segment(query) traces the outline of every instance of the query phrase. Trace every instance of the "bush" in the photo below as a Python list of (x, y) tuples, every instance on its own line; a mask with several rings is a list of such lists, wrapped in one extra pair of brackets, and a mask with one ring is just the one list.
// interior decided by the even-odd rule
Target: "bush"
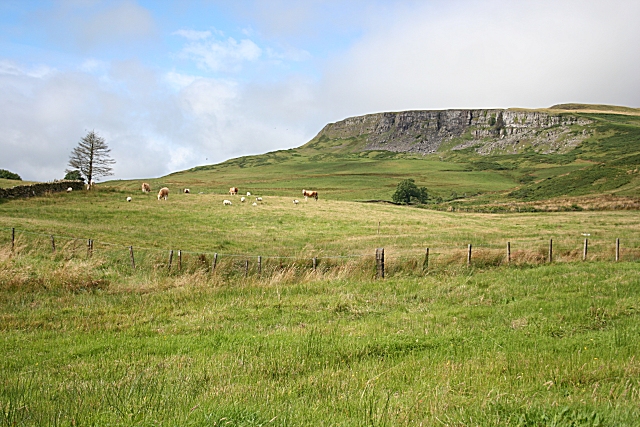
[(70, 170), (72, 171), (67, 171), (65, 176), (64, 179), (66, 180), (70, 180), (83, 181), (84, 183), (84, 179), (82, 176), (80, 171), (78, 170)]
[(22, 180), (20, 176), (17, 174), (4, 169), (0, 169), (0, 178), (8, 179), (13, 180)]
[(427, 191), (425, 187), (418, 188), (413, 179), (405, 179), (399, 183), (395, 192), (392, 197), (392, 199), (395, 203), (399, 203), (408, 204), (412, 201), (417, 201), (420, 203), (426, 203), (429, 198)]

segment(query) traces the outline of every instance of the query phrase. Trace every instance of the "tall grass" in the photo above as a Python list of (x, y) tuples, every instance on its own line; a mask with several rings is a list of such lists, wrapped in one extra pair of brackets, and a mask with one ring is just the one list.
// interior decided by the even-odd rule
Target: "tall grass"
[(638, 351), (640, 284), (636, 263), (597, 262), (481, 268), (467, 268), (457, 262), (419, 276), (407, 273), (408, 261), (385, 280), (373, 280), (373, 267), (363, 269), (359, 259), (315, 272), (291, 264), (259, 276), (214, 274), (189, 263), (181, 274), (164, 268), (120, 271), (99, 258), (82, 259), (34, 250), (11, 254), (5, 245), (0, 255), (0, 335), (4, 352), (0, 365), (0, 425), (226, 425), (233, 426), (284, 425), (530, 425), (634, 425), (640, 415), (640, 365)]

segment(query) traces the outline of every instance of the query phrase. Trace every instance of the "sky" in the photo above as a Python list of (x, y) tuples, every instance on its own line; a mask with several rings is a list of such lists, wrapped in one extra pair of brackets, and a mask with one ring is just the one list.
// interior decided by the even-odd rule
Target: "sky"
[(111, 0), (1, 0), (0, 5), (0, 167), (19, 174), (24, 180), (49, 181), (64, 177), (71, 151), (90, 130), (105, 138), (115, 162), (112, 176), (100, 180), (151, 178), (201, 165), (218, 163), (231, 158), (300, 146), (310, 140), (328, 123), (367, 113), (423, 109), (541, 107), (572, 102), (640, 107), (640, 3), (636, 0), (304, 0)]

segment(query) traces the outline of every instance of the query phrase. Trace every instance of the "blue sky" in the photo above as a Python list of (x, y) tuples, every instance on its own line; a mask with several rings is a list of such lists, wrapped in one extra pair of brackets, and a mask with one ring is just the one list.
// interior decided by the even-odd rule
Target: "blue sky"
[(640, 34), (640, 2), (628, 0), (599, 1), (549, 0), (532, 1), (480, 0), (367, 1), (299, 0), (184, 1), (118, 0), (4, 1), (0, 5), (0, 167), (20, 174), (24, 179), (49, 180), (63, 177), (70, 151), (88, 130), (95, 130), (108, 141), (116, 162), (114, 179), (155, 177), (198, 165), (215, 163), (234, 157), (299, 146), (310, 139), (328, 122), (371, 112), (422, 109), (518, 107), (544, 107), (563, 102), (604, 103), (640, 107), (640, 56), (635, 53)]

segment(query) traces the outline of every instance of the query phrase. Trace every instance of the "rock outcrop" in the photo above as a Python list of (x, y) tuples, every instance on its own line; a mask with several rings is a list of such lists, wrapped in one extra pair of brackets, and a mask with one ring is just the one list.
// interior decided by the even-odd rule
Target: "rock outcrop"
[(485, 109), (481, 110), (459, 110), (413, 111), (380, 113), (348, 118), (344, 120), (326, 125), (313, 141), (330, 140), (337, 141), (355, 137), (361, 141), (355, 150), (381, 150), (427, 154), (443, 149), (457, 150), (472, 147), (480, 154), (503, 153), (517, 153), (528, 147), (543, 153), (564, 152), (576, 146), (590, 135), (587, 125), (591, 123), (588, 119), (569, 113), (555, 113), (532, 110)]

